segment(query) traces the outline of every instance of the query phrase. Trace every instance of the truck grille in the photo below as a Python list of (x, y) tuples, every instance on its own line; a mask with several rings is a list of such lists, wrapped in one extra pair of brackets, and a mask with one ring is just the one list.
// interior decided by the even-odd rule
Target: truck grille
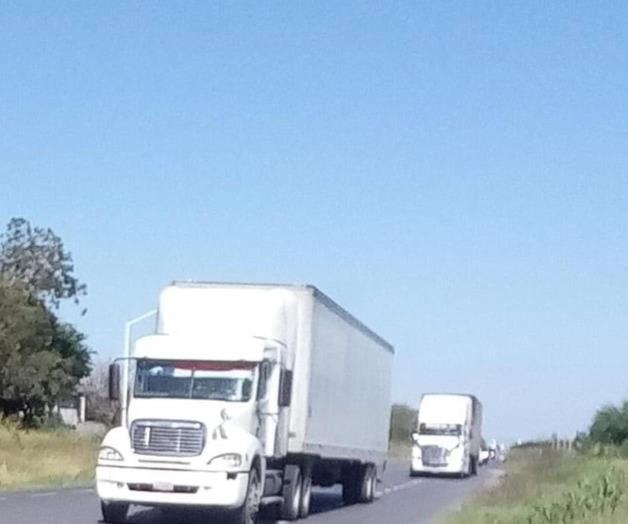
[(446, 449), (438, 446), (421, 446), (421, 455), (423, 464), (429, 466), (436, 466), (447, 465), (447, 456), (448, 454)]
[(131, 440), (133, 451), (138, 454), (151, 455), (184, 456), (196, 456), (201, 454), (205, 443), (205, 426), (198, 422), (175, 421), (141, 420), (133, 423), (131, 429)]

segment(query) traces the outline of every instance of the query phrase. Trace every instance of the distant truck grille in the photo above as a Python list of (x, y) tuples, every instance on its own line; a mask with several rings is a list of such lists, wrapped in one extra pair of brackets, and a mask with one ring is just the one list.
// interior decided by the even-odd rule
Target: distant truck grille
[(447, 465), (447, 449), (437, 446), (421, 446), (421, 455), (423, 464), (427, 466), (442, 466)]
[(202, 453), (205, 442), (205, 426), (198, 422), (151, 420), (140, 420), (133, 423), (131, 429), (131, 442), (135, 454), (177, 456), (197, 456)]

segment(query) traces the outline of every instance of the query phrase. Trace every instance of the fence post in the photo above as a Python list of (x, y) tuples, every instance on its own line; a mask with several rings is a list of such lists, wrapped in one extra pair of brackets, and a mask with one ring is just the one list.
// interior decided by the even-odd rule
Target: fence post
[(82, 423), (86, 421), (86, 399), (85, 395), (80, 395), (79, 397), (78, 414), (78, 423)]

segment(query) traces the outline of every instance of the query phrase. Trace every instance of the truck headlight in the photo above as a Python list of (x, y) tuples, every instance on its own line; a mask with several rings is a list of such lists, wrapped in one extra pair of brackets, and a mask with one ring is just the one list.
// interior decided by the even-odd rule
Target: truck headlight
[(421, 450), (420, 446), (416, 445), (415, 444), (412, 448), (412, 457), (416, 459), (422, 458), (421, 457)]
[(235, 453), (228, 453), (226, 454), (219, 455), (211, 459), (208, 463), (208, 465), (218, 468), (233, 468), (240, 467), (242, 463), (242, 455)]
[(109, 461), (124, 461), (122, 454), (113, 448), (111, 447), (105, 446), (100, 448), (98, 456), (98, 460)]

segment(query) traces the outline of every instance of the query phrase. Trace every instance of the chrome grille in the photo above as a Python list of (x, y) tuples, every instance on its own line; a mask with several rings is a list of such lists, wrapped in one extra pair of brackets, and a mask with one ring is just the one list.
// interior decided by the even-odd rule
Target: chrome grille
[(196, 456), (201, 454), (205, 443), (205, 426), (198, 422), (150, 420), (140, 420), (133, 423), (131, 429), (131, 440), (133, 451), (138, 454), (151, 455), (184, 456)]
[(421, 455), (423, 464), (431, 466), (447, 465), (447, 454), (448, 454), (446, 449), (438, 446), (421, 446)]

